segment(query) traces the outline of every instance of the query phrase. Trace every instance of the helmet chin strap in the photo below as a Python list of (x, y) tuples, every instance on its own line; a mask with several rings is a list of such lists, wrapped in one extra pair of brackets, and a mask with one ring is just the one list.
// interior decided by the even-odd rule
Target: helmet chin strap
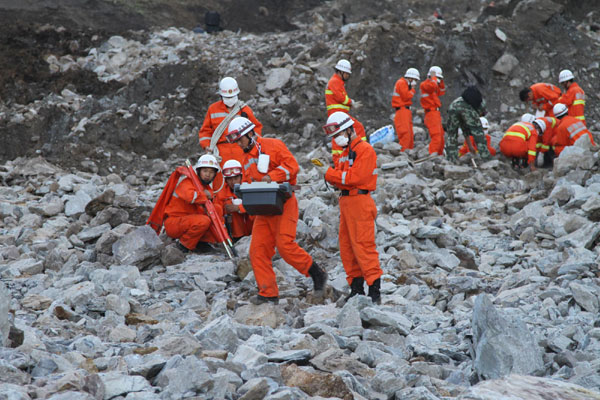
[(249, 139), (250, 139), (248, 146), (243, 149), (243, 152), (246, 153), (250, 152), (252, 149), (255, 143), (254, 141), (254, 137), (250, 137)]

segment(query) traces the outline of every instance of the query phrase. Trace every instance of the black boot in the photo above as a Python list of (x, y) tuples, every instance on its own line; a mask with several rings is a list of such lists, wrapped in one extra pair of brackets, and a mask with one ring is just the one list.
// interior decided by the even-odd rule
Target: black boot
[(369, 291), (368, 295), (372, 300), (374, 304), (381, 304), (380, 285), (380, 278), (379, 278), (373, 282), (369, 287)]
[(268, 297), (260, 295), (258, 295), (250, 299), (250, 302), (255, 305), (258, 305), (266, 303), (278, 304), (279, 302), (279, 298), (277, 297)]
[(555, 155), (553, 149), (551, 149), (544, 153), (544, 161), (542, 167), (543, 168), (552, 168), (553, 166), (553, 160)]
[(313, 280), (314, 286), (314, 292), (320, 292), (324, 290), (328, 276), (326, 271), (322, 268), (314, 261), (313, 262), (308, 272)]
[(351, 286), (350, 284), (351, 290), (350, 294), (346, 297), (344, 301), (347, 302), (348, 300), (356, 295), (365, 295), (364, 286), (364, 278), (362, 277), (355, 277), (352, 281)]

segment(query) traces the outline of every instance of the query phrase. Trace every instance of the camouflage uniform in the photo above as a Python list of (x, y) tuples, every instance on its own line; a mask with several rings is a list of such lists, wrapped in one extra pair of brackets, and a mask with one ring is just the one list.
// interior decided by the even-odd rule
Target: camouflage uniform
[(473, 136), (480, 157), (484, 160), (489, 160), (491, 156), (487, 147), (487, 143), (480, 120), (480, 113), (485, 110), (485, 102), (482, 101), (480, 109), (476, 110), (461, 97), (457, 97), (451, 104), (448, 109), (448, 116), (446, 126), (447, 139), (445, 149), (448, 160), (455, 162), (459, 157), (458, 151), (459, 147), (458, 140), (458, 130), (460, 127), (465, 137), (469, 136)]

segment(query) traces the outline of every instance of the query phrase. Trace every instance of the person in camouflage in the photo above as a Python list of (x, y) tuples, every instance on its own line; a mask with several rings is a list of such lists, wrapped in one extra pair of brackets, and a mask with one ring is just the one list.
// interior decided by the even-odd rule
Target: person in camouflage
[(474, 86), (469, 86), (463, 92), (460, 97), (454, 100), (449, 107), (446, 128), (447, 137), (445, 150), (448, 160), (455, 162), (459, 155), (458, 130), (460, 127), (465, 137), (472, 136), (477, 146), (478, 153), (483, 160), (488, 160), (492, 157), (489, 152), (480, 119), (481, 115), (485, 114), (485, 103), (479, 90)]

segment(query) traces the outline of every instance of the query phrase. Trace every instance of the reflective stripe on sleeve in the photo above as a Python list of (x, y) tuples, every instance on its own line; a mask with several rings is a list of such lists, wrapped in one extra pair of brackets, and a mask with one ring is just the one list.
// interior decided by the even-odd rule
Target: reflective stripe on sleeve
[(575, 100), (573, 103), (573, 105), (585, 105), (585, 100)]
[(244, 169), (246, 170), (250, 168), (252, 164), (256, 164), (258, 163), (258, 159), (256, 158), (251, 158), (253, 159), (249, 159), (247, 163), (244, 165)]
[(285, 172), (286, 176), (286, 180), (289, 180), (290, 178), (290, 174), (288, 170), (282, 166), (278, 166), (277, 169), (280, 169)]
[(429, 97), (429, 94), (427, 93), (423, 93), (425, 94), (421, 94), (421, 98)]
[(341, 154), (343, 153), (343, 150), (332, 150), (332, 152), (330, 152), (334, 155)]
[(221, 112), (219, 113), (212, 113), (211, 115), (211, 119), (222, 118), (226, 117), (228, 114), (229, 113)]
[(333, 91), (328, 89), (326, 89), (325, 94), (328, 95), (332, 95), (333, 93)]
[(350, 108), (351, 107), (341, 104), (332, 104), (327, 106), (327, 110), (334, 109), (340, 109), (349, 110)]
[(345, 170), (342, 174), (341, 181), (343, 185), (345, 185), (345, 181), (347, 172)]
[(530, 150), (528, 150), (528, 155), (535, 156), (537, 154), (536, 151)]
[(577, 117), (573, 117), (575, 118), (582, 121), (585, 121), (585, 116), (575, 116)]
[(350, 98), (346, 95), (343, 104), (346, 105), (350, 102)]
[(203, 137), (199, 139), (200, 142), (204, 141), (208, 141), (206, 140), (210, 141), (212, 139), (209, 137)]

